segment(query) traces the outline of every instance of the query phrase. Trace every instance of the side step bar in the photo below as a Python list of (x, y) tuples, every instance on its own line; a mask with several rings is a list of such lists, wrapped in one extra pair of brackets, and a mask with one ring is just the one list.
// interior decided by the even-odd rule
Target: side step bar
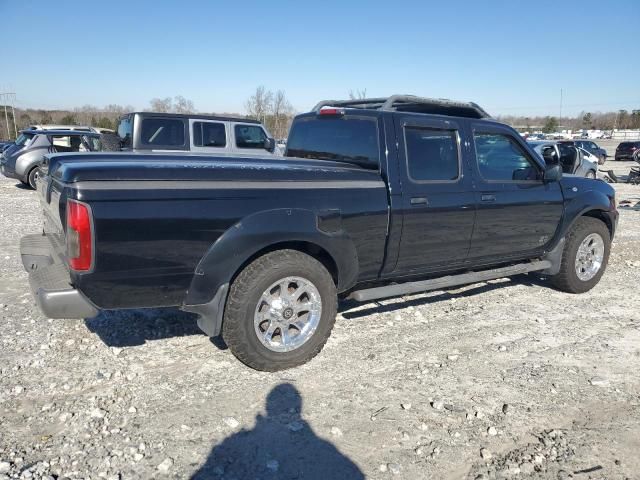
[(433, 279), (378, 287), (354, 291), (347, 298), (361, 302), (403, 295), (443, 289), (444, 288), (474, 283), (516, 275), (536, 271), (544, 270), (551, 267), (552, 263), (546, 259), (488, 270), (452, 275)]

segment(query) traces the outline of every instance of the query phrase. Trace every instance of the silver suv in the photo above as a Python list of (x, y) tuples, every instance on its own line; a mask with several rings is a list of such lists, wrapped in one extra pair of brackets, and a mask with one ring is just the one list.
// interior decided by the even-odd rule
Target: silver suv
[(19, 136), (14, 143), (4, 150), (0, 156), (0, 171), (5, 177), (17, 179), (35, 189), (36, 181), (39, 171), (39, 167), (43, 164), (44, 154), (64, 152), (87, 152), (102, 151), (103, 147), (100, 134), (91, 131), (75, 130), (36, 130), (29, 129), (21, 131)]
[(120, 118), (117, 131), (122, 150), (148, 151), (159, 152), (186, 151), (214, 154), (233, 154), (245, 156), (263, 156), (267, 154), (275, 154), (276, 148), (274, 139), (260, 122), (248, 119), (192, 114), (183, 114), (135, 112), (127, 114)]

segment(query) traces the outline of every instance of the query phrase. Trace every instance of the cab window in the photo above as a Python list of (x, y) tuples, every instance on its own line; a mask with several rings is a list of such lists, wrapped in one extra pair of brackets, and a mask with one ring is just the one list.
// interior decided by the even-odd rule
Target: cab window
[(508, 182), (537, 181), (541, 176), (537, 166), (524, 151), (514, 138), (507, 134), (487, 133), (474, 132), (476, 155), (481, 176), (487, 181)]
[(251, 125), (235, 125), (235, 130), (236, 145), (238, 148), (261, 149), (265, 149), (265, 141), (267, 137), (262, 127)]

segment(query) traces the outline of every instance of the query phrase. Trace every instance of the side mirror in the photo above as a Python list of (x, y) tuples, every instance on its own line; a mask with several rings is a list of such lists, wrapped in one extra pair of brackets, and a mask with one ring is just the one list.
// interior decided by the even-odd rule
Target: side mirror
[(562, 170), (561, 166), (556, 164), (557, 165), (547, 165), (544, 174), (544, 181), (548, 183), (558, 181), (562, 178)]
[(276, 145), (274, 138), (266, 138), (264, 142), (264, 149), (271, 153), (273, 153), (275, 149), (275, 145)]
[(558, 160), (557, 155), (553, 152), (544, 152), (543, 154), (543, 158), (546, 164), (549, 165), (558, 165)]

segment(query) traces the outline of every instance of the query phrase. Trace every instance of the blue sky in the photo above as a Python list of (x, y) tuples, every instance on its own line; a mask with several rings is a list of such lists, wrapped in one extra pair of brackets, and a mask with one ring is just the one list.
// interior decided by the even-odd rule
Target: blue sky
[(561, 87), (564, 93), (564, 113), (640, 108), (640, 39), (636, 31), (640, 21), (640, 1), (450, 1), (356, 2), (325, 0), (316, 2), (286, 1), (188, 1), (112, 0), (105, 2), (60, 0), (52, 1), (0, 0), (0, 45), (4, 64), (0, 69), (0, 88), (13, 89), (21, 107), (59, 108), (116, 103), (144, 109), (151, 98), (182, 95), (192, 100), (200, 112), (243, 112), (245, 101), (259, 84), (273, 90), (283, 89), (298, 112), (308, 110), (321, 98), (346, 98), (350, 90), (366, 89), (368, 97), (402, 93), (476, 101), (493, 114), (558, 115)]

